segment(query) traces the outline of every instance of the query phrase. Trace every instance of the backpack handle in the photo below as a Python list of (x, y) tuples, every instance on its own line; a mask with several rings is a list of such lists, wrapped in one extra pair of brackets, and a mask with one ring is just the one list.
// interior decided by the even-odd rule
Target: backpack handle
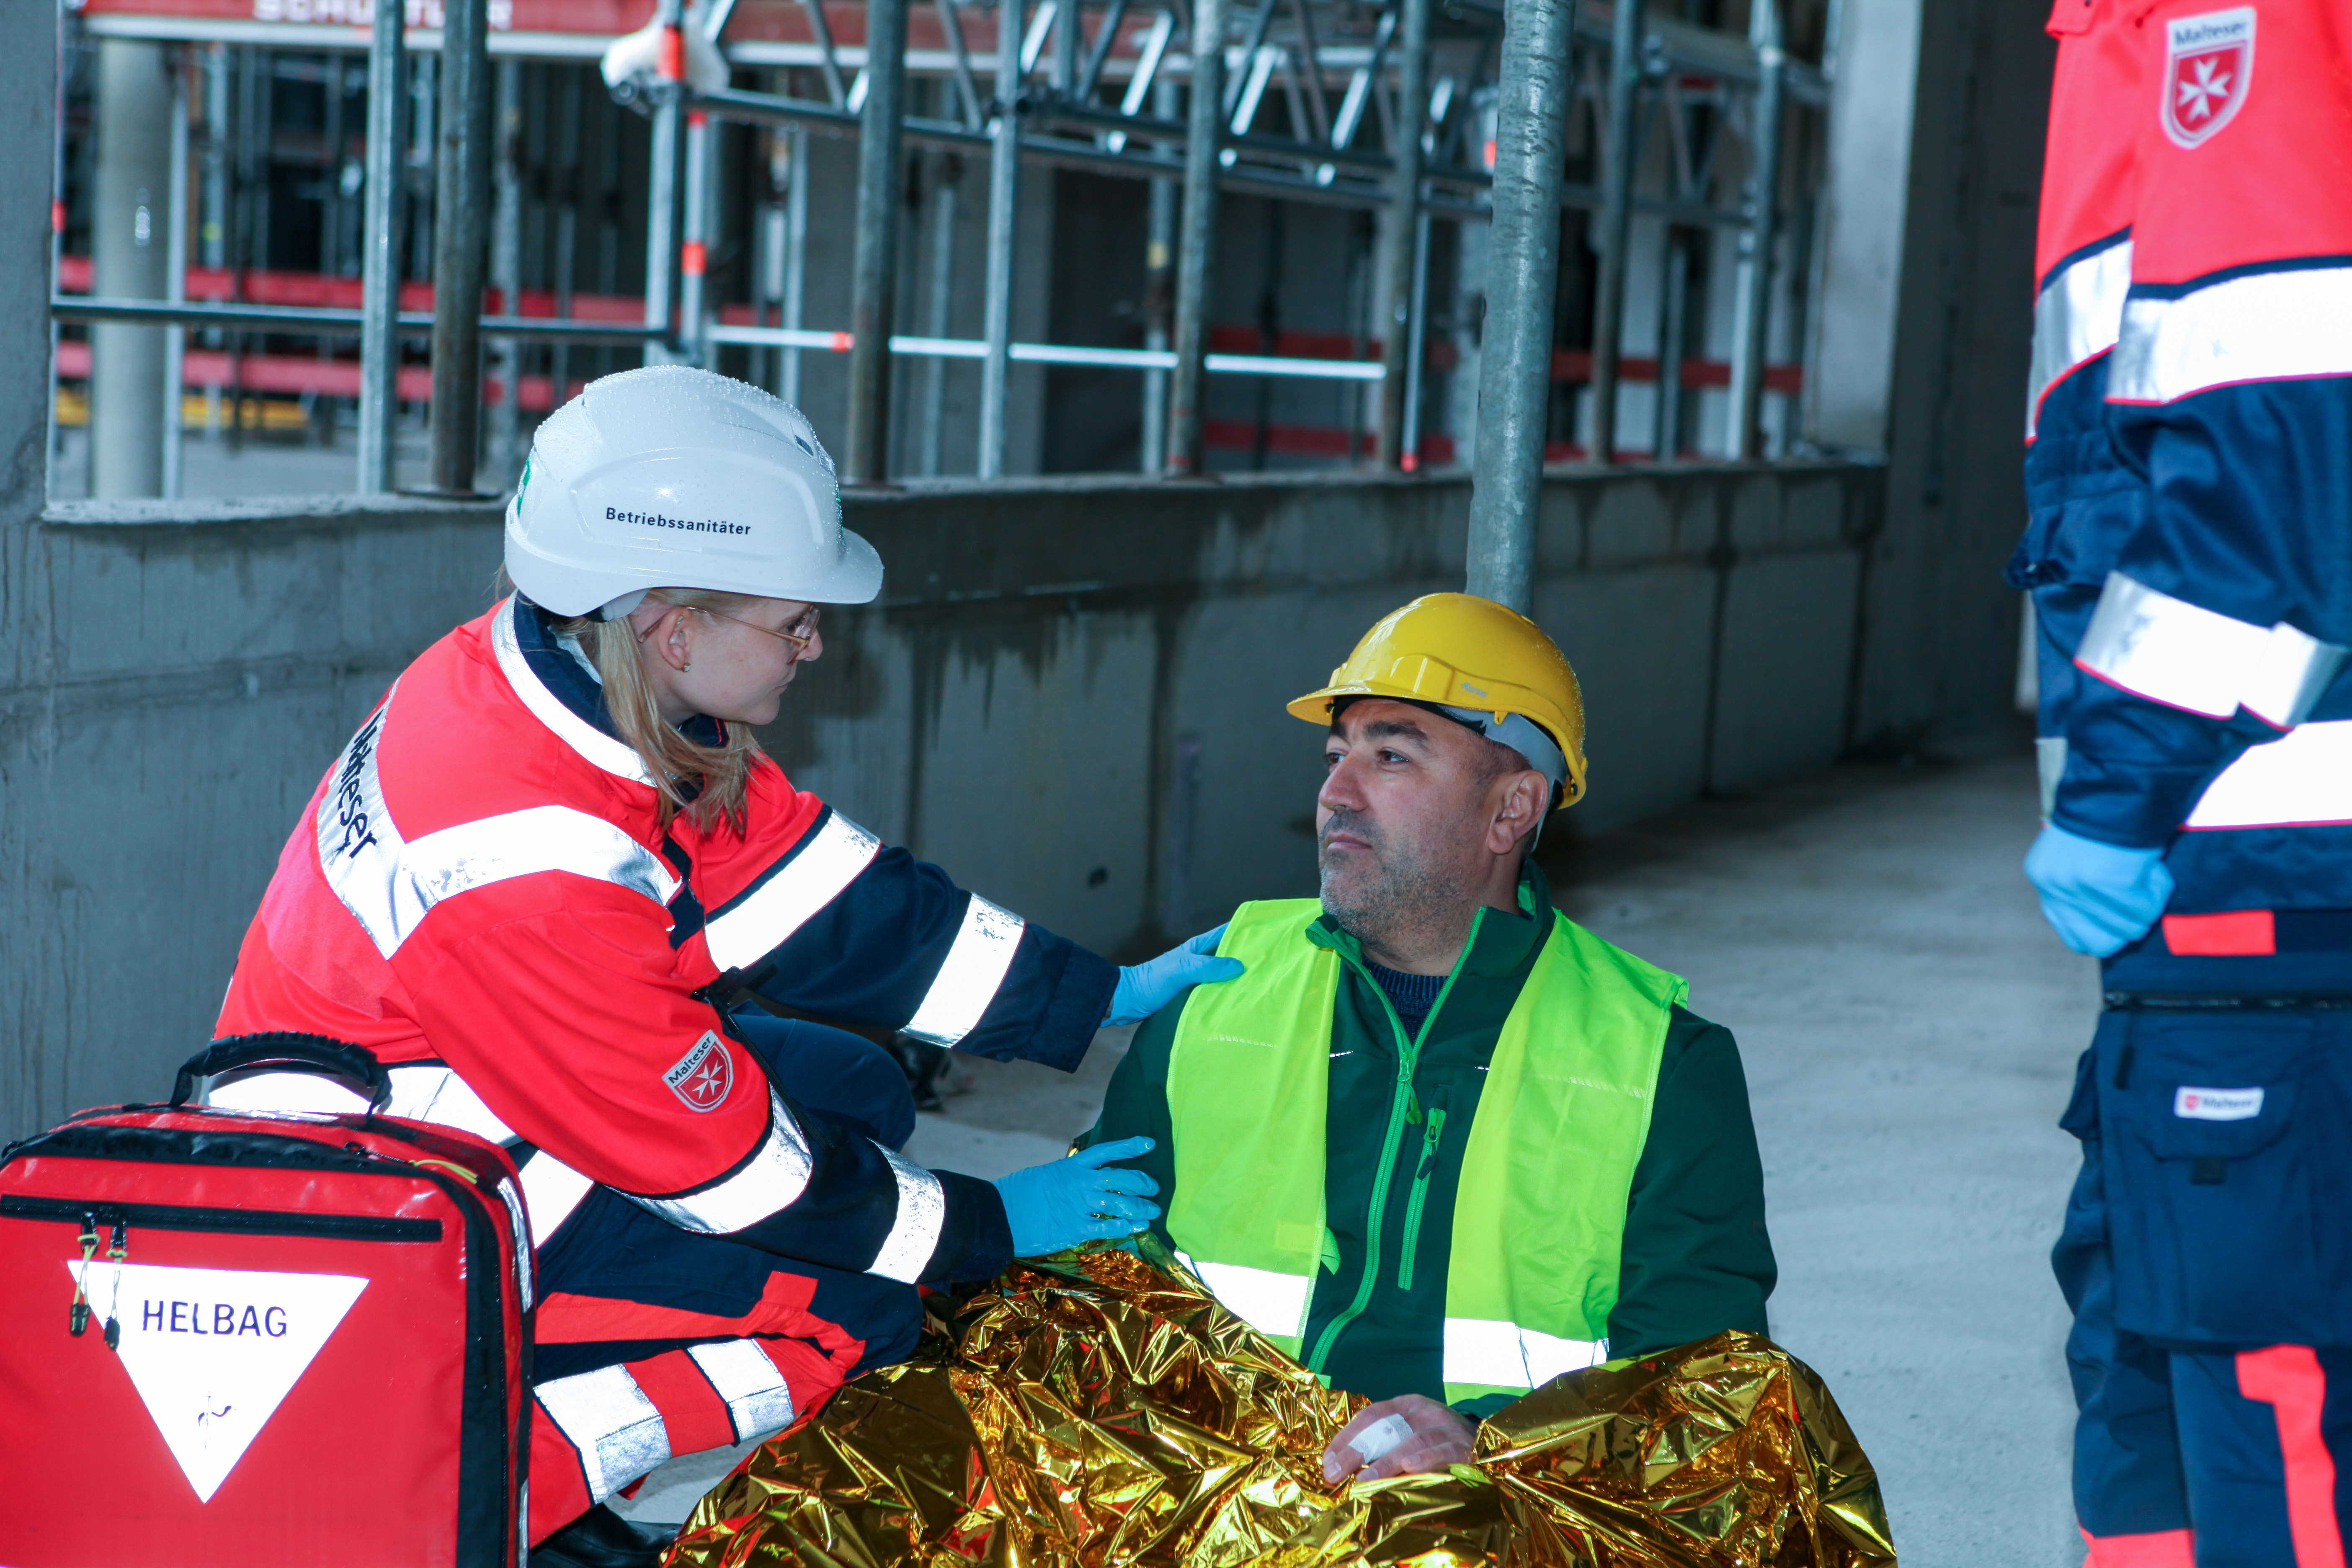
[(364, 1087), (371, 1114), (378, 1112), (389, 1102), (392, 1087), (388, 1069), (371, 1054), (357, 1046), (322, 1037), (291, 1033), (265, 1033), (216, 1041), (180, 1066), (170, 1104), (174, 1110), (184, 1106), (194, 1095), (197, 1079), (253, 1067), (278, 1067), (353, 1080)]

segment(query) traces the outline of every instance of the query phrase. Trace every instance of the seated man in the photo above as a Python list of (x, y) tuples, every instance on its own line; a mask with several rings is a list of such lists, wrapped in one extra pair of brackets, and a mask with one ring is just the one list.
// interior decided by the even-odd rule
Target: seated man
[(1217, 949), (1247, 964), (1242, 979), (1186, 991), (1139, 1027), (1086, 1143), (1148, 1135), (1156, 1147), (1135, 1163), (1159, 1182), (1161, 1234), (1224, 1303), (1335, 1386), (1375, 1400), (1326, 1452), (1326, 1477), (1399, 1475), (1469, 1460), (1474, 1421), (1561, 1373), (1740, 1329), (1762, 1332), (1775, 1273), (1744, 1075), (1731, 1034), (1685, 1009), (1685, 984), (1580, 929), (1557, 911), (1530, 854), (1547, 814), (1584, 794), (1581, 696), (1568, 661), (1532, 622), (1486, 600), (1450, 593), (1421, 598), (1374, 626), (1327, 687), (1287, 705), (1295, 716), (1329, 727), (1317, 815), (1321, 899), (1244, 903)]

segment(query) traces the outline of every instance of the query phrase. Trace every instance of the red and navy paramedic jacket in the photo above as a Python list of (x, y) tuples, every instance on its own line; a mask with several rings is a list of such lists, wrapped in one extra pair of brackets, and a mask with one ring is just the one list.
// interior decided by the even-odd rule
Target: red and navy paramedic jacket
[[(2116, 170), (2128, 142), (2130, 283), (2105, 371), (2106, 438), (2138, 486), (2138, 514), (2114, 532), (2095, 606), (2073, 652), (2080, 680), (2064, 701), (2065, 757), (2051, 815), (2066, 830), (2118, 846), (2165, 847), (2178, 889), (2159, 928), (2107, 963), (2111, 991), (2352, 994), (2352, 681), (2343, 678), (2352, 631), (2352, 16), (2341, 0), (2273, 0), (2218, 8), (2206, 0), (2097, 0), (2082, 54), (2111, 47), (2119, 65), (2098, 72), (2063, 145), (2053, 115), (2053, 189), (2066, 186), (2074, 157)], [(2048, 438), (2053, 397), (2044, 397), (2037, 445)]]
[(2114, 110), (2137, 94), (2141, 67), (2126, 0), (2057, 0), (2047, 26), (2058, 43), (2037, 239), (2037, 279), (2025, 471), (2030, 523), (2007, 571), (2011, 584), (2033, 595), (2040, 682), (2038, 738), (2045, 815), (2063, 763), (2065, 725), (2078, 676), (2072, 662), (2122, 541), (2143, 513), (2141, 480), (2121, 460), (2110, 437), (2105, 398), (2109, 356), (2116, 342), (2130, 279), (2135, 138)]
[[(656, 796), (635, 752), (612, 733), (589, 666), (555, 640), (544, 614), (518, 595), (443, 638), (409, 667), (329, 771), (290, 840), (243, 945), (215, 1034), (222, 1038), (285, 1032), (363, 1046), (393, 1069), (393, 1110), (536, 1148), (524, 1168), (535, 1233), (543, 1243), (593, 1183), (607, 1185), (682, 1230), (727, 1237), (796, 1259), (907, 1282), (992, 1277), (1010, 1258), (1002, 1202), (986, 1181), (922, 1169), (793, 1103), (790, 1085), (769, 1082), (757, 1056), (730, 1037), (705, 988), (733, 973), (785, 1005), (841, 1022), (894, 1028), (981, 1054), (1072, 1068), (1087, 1048), (1117, 979), (1108, 963), (975, 896), (835, 812), (762, 758), (751, 774), (745, 830), (657, 820)], [(268, 1106), (264, 1078), (215, 1101)]]

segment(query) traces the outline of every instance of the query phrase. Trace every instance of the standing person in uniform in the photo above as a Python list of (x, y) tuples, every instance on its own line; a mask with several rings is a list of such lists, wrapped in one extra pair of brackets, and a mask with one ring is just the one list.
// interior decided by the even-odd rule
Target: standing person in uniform
[[(330, 770), (293, 835), (245, 942), (215, 1033), (223, 1044), (307, 1036), (363, 1047), (391, 1069), (391, 1113), (446, 1123), (518, 1149), (539, 1257), (529, 1520), (537, 1564), (649, 1565), (657, 1554), (603, 1503), (673, 1455), (728, 1445), (803, 1417), (856, 1372), (905, 1354), (920, 1323), (918, 1284), (991, 1279), (1013, 1258), (1137, 1230), (1157, 1215), (1149, 1178), (1112, 1164), (1145, 1147), (1132, 1141), (989, 1181), (919, 1168), (898, 1153), (915, 1123), (904, 1076), (891, 1058), (846, 1032), (724, 1009), (745, 986), (789, 1008), (1004, 1058), (1074, 1068), (1101, 1022), (1140, 1020), (1189, 984), (1240, 973), (1207, 939), (1126, 971), (955, 885), (790, 784), (751, 737), (822, 643), (819, 605), (871, 601), (883, 574), (872, 547), (841, 527), (834, 468), (799, 413), (758, 389), (703, 371), (657, 366), (602, 379), (541, 425), (507, 522), (505, 565), (519, 591), (436, 644), (405, 670)], [(253, 1109), (356, 1109), (356, 1099), (320, 1078), (279, 1069), (217, 1083), (213, 1103)]]
[(2341, 1135), (2352, 1097), (2352, 9), (2329, 0), (2271, 0), (2219, 9), (2206, 0), (2060, 0), (2051, 24), (2061, 43), (2043, 209), (2030, 529), (2012, 577), (2033, 590), (2042, 625), (2047, 824), (2026, 862), (2051, 922), (2072, 947), (2102, 957), (2107, 1005), (2064, 1121), (2086, 1155), (2053, 1261), (2076, 1318), (2068, 1350), (2080, 1407), (2074, 1489), (2094, 1568), (2344, 1563), (2338, 1469), (2352, 1463), (2352, 1157)]

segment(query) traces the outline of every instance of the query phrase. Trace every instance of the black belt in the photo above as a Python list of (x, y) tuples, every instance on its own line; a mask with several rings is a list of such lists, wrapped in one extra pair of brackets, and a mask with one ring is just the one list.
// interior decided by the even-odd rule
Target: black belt
[(2207, 994), (2203, 993), (2174, 994), (2121, 991), (2108, 991), (2103, 997), (2105, 1007), (2116, 1010), (2233, 1012), (2311, 1010), (2315, 1011), (2352, 1010), (2352, 994)]

